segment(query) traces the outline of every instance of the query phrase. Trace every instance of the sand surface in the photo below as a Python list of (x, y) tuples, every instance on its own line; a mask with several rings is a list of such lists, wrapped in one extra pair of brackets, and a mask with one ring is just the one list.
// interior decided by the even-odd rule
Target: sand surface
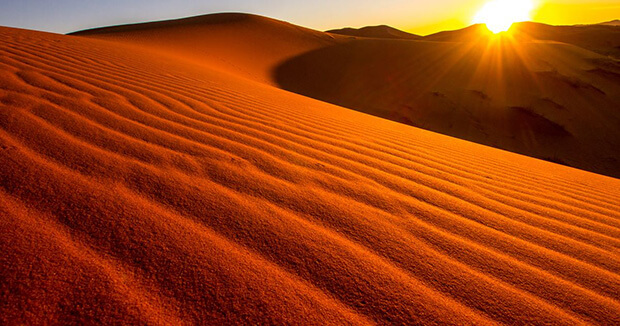
[(244, 14), (217, 14), (178, 20), (88, 30), (75, 34), (141, 47), (159, 55), (164, 54), (324, 101), (435, 132), (613, 177), (620, 178), (620, 63), (613, 57), (620, 46), (620, 28), (600, 25), (574, 26), (552, 26), (535, 23), (521, 23), (514, 26), (510, 35), (491, 36), (484, 25), (475, 25), (461, 30), (438, 33), (418, 40), (389, 39), (400, 32), (385, 25), (339, 32), (356, 37), (314, 31), (264, 17)]
[[(275, 78), (283, 88), (318, 99), (421, 128), (494, 147), (619, 178), (620, 168), (620, 62), (604, 54), (618, 50), (620, 43), (620, 28), (608, 26), (576, 27), (559, 27), (520, 24), (513, 33), (503, 36), (484, 36), (486, 28), (481, 26), (430, 36), (419, 41), (402, 41), (371, 39), (358, 39), (314, 50), (288, 60), (276, 69)], [(613, 30), (615, 34), (598, 33), (596, 29)], [(568, 40), (573, 43), (559, 43)]]
[(145, 23), (93, 29), (72, 33), (75, 35), (112, 41), (145, 48), (157, 54), (172, 56), (179, 60), (183, 60), (224, 72), (235, 74), (241, 77), (273, 85), (272, 70), (285, 61), (313, 50), (335, 44), (343, 37), (313, 30), (268, 18), (254, 15), (233, 13), (222, 13), (168, 21)]
[[(620, 180), (445, 136), (326, 103), (272, 87), (264, 68), (285, 57), (246, 59), (237, 67), (221, 66), (222, 57), (188, 59), (187, 52), (157, 52), (141, 44), (0, 28), (0, 297), (0, 324), (146, 324), (150, 325), (229, 324), (362, 325), (369, 324), (497, 324), (612, 325), (620, 323)], [(299, 50), (333, 41), (319, 37), (317, 43), (302, 41)], [(260, 41), (265, 49), (277, 46), (280, 39)], [(224, 51), (214, 40), (208, 48)]]

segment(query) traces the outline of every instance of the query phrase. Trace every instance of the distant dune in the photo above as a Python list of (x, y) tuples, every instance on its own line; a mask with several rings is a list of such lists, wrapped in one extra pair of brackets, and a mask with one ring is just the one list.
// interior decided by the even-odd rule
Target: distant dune
[(599, 25), (616, 26), (620, 26), (620, 20), (616, 19), (618, 20), (609, 21), (609, 22), (600, 23)]
[(515, 34), (520, 35), (538, 40), (546, 40), (566, 43), (575, 45), (606, 56), (610, 56), (616, 59), (620, 59), (620, 28), (609, 23), (605, 24), (576, 26), (553, 26), (536, 23), (520, 23), (515, 26)]
[(315, 49), (335, 43), (334, 36), (264, 17), (254, 15), (235, 13), (225, 13), (158, 22), (135, 24), (93, 29), (72, 33), (72, 35), (109, 40), (148, 48), (162, 54), (172, 55), (178, 58), (209, 66), (209, 67), (266, 83), (271, 81), (271, 69), (286, 60)]
[[(480, 120), (473, 128), (514, 116), (516, 135), (530, 133), (534, 148), (557, 146), (559, 155), (568, 138), (579, 152), (617, 144), (609, 126), (619, 126), (612, 113), (617, 102), (615, 66), (598, 54), (565, 44), (534, 42), (502, 58), (485, 57), (482, 45), (474, 44), (367, 39), (351, 41), (260, 17), (241, 15), (223, 15), (89, 31), (70, 36), (0, 27), (0, 325), (97, 324), (126, 325), (389, 325), (432, 324), (443, 325), (620, 324), (620, 180), (453, 138), (344, 108), (274, 87), (273, 69), (290, 83), (297, 68), (297, 85), (327, 84), (318, 90), (336, 89), (349, 101), (351, 91), (375, 104), (380, 96), (415, 90), (421, 98), (405, 97), (411, 103), (444, 103), (455, 112), (439, 112), (447, 118), (467, 116), (464, 109), (450, 102), (477, 103), (486, 113), (475, 118), (494, 114), (501, 88), (481, 84), (486, 74), (507, 73), (515, 83), (504, 89), (508, 95), (497, 120)], [(413, 122), (438, 120), (431, 112), (403, 109)], [(481, 57), (486, 59), (464, 91), (455, 91)], [(540, 94), (521, 89), (532, 73), (542, 82)], [(426, 83), (418, 83), (418, 72), (427, 75)], [(471, 122), (454, 120), (455, 129)], [(520, 98), (540, 100), (514, 104)], [(528, 60), (548, 55), (549, 61)], [(503, 62), (503, 69), (489, 69)]]
[[(607, 56), (611, 56), (620, 59), (620, 30), (614, 26), (603, 26), (606, 24), (590, 25), (562, 26), (553, 26), (539, 23), (527, 22), (514, 24), (511, 28), (511, 33), (512, 37), (520, 41), (525, 42), (536, 40), (541, 41), (549, 41), (560, 42), (570, 44)], [(426, 36), (423, 40), (449, 42), (477, 41), (480, 37), (480, 33), (487, 28), (482, 25), (474, 25), (463, 29), (452, 31), (446, 31)]]
[(353, 28), (349, 28), (337, 29), (327, 31), (327, 33), (351, 36), (372, 38), (391, 39), (421, 39), (422, 37), (418, 35), (412, 34), (393, 28), (389, 26), (382, 25), (380, 26), (370, 26), (357, 29)]

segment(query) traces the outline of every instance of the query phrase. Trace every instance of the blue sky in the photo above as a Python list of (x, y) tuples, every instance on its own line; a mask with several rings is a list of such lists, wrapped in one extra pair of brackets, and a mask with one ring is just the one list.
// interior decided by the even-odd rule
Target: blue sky
[(245, 12), (263, 15), (287, 21), (304, 26), (322, 30), (350, 26), (361, 26), (381, 24), (388, 24), (407, 29), (413, 26), (436, 23), (440, 19), (446, 18), (445, 8), (453, 9), (464, 1), (450, 0), (422, 1), (418, 0), (385, 0), (381, 1), (363, 0), (359, 1), (347, 0), (287, 0), (254, 1), (247, 0), (210, 1), (188, 0), (167, 1), (163, 0), (109, 0), (105, 1), (87, 0), (0, 0), (0, 25), (63, 33), (87, 28), (134, 22), (148, 21), (183, 17), (218, 12)]

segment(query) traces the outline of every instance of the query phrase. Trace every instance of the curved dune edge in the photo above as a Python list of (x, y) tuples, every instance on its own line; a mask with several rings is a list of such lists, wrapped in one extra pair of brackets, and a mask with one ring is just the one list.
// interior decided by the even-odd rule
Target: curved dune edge
[(169, 55), (180, 61), (189, 61), (194, 64), (206, 66), (212, 69), (255, 81), (276, 86), (277, 84), (273, 79), (272, 70), (284, 61), (310, 51), (339, 43), (345, 40), (344, 36), (330, 34), (302, 27), (285, 22), (261, 16), (241, 13), (220, 13), (179, 19), (99, 28), (75, 32), (69, 35), (99, 39), (147, 49), (159, 55)]
[(341, 108), (165, 56), (157, 58), (142, 50), (102, 41), (5, 28), (0, 28), (0, 244), (0, 324), (92, 323), (153, 324), (418, 324), (620, 324), (620, 181), (447, 137)]

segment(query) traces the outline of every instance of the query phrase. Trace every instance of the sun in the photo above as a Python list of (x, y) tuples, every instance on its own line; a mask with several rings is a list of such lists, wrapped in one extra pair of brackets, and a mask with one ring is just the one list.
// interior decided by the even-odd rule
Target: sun
[(534, 8), (534, 3), (530, 0), (494, 0), (485, 4), (476, 15), (473, 20), (473, 24), (484, 24), (494, 33), (498, 33), (506, 31), (510, 28), (513, 23), (531, 20), (531, 13)]

